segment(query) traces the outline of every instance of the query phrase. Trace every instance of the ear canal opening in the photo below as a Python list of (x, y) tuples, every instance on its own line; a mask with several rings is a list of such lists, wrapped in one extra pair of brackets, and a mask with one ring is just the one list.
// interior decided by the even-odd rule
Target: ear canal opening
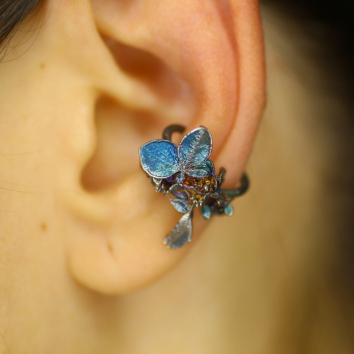
[(112, 188), (116, 185), (129, 174), (136, 170), (139, 166), (138, 148), (147, 141), (154, 139), (156, 132), (160, 129), (160, 125), (155, 117), (152, 113), (140, 111), (136, 111), (123, 107), (114, 99), (103, 94), (96, 103), (95, 122), (96, 137), (97, 141), (95, 150), (82, 171), (81, 182), (85, 189), (91, 191), (100, 191)]
[[(102, 93), (96, 102), (95, 119), (96, 141), (96, 149), (82, 171), (81, 180), (82, 186), (89, 191), (99, 192), (113, 188), (121, 181), (140, 166), (138, 150), (144, 143), (161, 137), (161, 132), (168, 125), (175, 122), (186, 124), (193, 119), (196, 107), (195, 97), (188, 83), (171, 70), (163, 61), (148, 52), (120, 43), (110, 38), (101, 36), (110, 51), (120, 69), (133, 79), (140, 82), (157, 98), (156, 104), (144, 111), (124, 106), (119, 102), (119, 97), (111, 97), (106, 93)], [(137, 94), (136, 101), (140, 100)]]

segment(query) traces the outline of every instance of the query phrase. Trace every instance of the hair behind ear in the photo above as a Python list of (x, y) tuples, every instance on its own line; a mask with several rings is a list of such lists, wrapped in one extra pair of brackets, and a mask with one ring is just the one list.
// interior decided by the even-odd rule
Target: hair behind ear
[(6, 50), (6, 46), (8, 42), (11, 38), (16, 28), (36, 7), (42, 0), (13, 0), (11, 1), (3, 1), (0, 5), (0, 59), (2, 53)]

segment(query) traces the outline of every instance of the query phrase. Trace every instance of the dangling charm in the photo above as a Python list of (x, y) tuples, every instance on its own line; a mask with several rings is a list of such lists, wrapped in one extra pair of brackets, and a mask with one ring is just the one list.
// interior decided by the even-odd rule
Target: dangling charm
[(156, 191), (167, 196), (176, 210), (184, 214), (169, 235), (165, 237), (164, 242), (168, 248), (180, 248), (192, 240), (192, 220), (194, 208), (198, 208), (205, 219), (209, 219), (214, 214), (232, 216), (233, 208), (230, 203), (234, 198), (242, 195), (247, 191), (249, 184), (247, 174), (243, 175), (240, 188), (234, 189), (221, 189), (226, 171), (223, 167), (217, 176), (213, 163), (209, 159), (212, 149), (212, 137), (208, 129), (202, 126), (195, 129), (183, 137), (178, 147), (171, 141), (171, 135), (175, 132), (183, 133), (186, 128), (180, 125), (171, 125), (165, 129), (161, 139), (151, 141), (143, 145), (139, 150), (141, 166), (151, 179), (152, 184), (156, 187)]

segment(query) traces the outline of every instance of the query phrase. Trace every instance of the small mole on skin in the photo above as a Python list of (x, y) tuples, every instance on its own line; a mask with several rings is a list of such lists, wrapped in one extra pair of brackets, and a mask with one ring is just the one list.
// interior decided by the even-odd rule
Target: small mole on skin
[(46, 231), (47, 227), (48, 226), (44, 223), (41, 224), (41, 229), (44, 231)]
[(46, 66), (45, 63), (41, 63), (40, 66), (43, 70)]

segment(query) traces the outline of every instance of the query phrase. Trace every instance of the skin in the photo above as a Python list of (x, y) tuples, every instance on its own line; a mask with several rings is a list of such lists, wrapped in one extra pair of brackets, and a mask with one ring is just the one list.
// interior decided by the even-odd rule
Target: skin
[[(271, 44), (268, 48), (268, 106), (257, 144), (252, 147), (265, 102), (265, 74), (262, 31), (257, 1), (142, 1), (120, 2), (108, 0), (89, 2), (85, 0), (66, 1), (52, 0), (46, 4), (40, 17), (22, 26), (11, 41), (11, 48), (0, 68), (0, 176), (1, 225), (0, 252), (0, 329), (3, 337), (0, 346), (3, 353), (137, 353), (299, 353), (304, 342), (315, 353), (346, 353), (342, 338), (341, 321), (322, 275), (331, 244), (330, 237), (321, 240), (322, 251), (310, 258), (326, 228), (320, 224), (314, 231), (313, 220), (321, 219), (320, 198), (325, 188), (316, 162), (324, 160), (327, 151), (317, 149), (320, 143), (304, 132), (298, 114), (313, 119), (317, 106), (308, 100), (309, 91), (287, 67), (288, 63)], [(228, 187), (236, 186), (254, 148), (248, 168), (252, 183), (250, 194), (234, 202), (235, 216), (206, 222), (196, 216), (193, 242), (182, 250), (168, 251), (161, 242), (180, 217), (165, 198), (157, 194), (139, 167), (137, 149), (146, 142), (158, 138), (166, 125), (177, 122), (187, 126), (188, 131), (200, 125), (208, 126), (215, 142), (212, 157), (217, 167), (226, 166)], [(296, 338), (283, 333), (297, 333), (308, 320), (307, 310), (316, 304), (318, 310), (311, 339)], [(319, 295), (316, 299), (308, 295), (307, 282), (312, 283)], [(293, 109), (298, 99), (307, 102), (301, 112)], [(288, 40), (271, 27), (281, 40)], [(32, 37), (28, 35), (27, 26), (32, 26)]]

